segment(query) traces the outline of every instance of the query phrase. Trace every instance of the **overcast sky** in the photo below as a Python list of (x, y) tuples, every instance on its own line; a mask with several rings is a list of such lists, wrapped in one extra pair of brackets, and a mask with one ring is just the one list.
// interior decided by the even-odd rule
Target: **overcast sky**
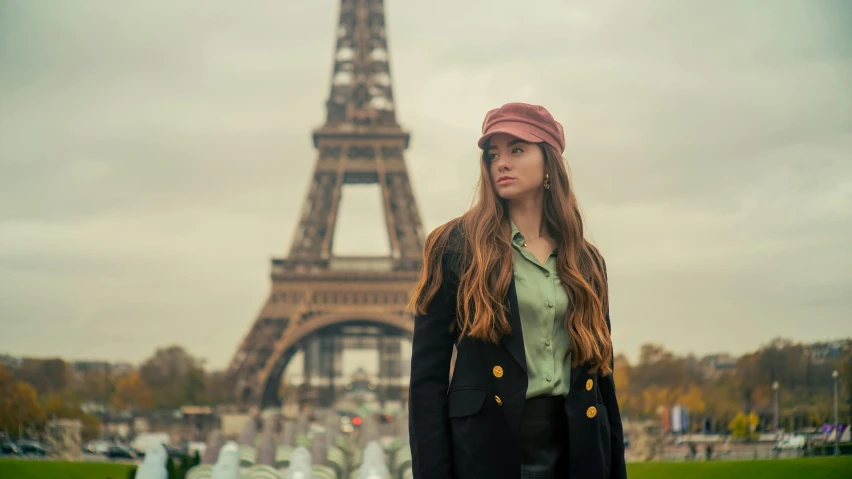
[[(502, 0), (483, 2), (385, 0), (398, 119), (413, 134), (407, 161), (427, 231), (462, 213), (468, 207), (478, 172), (476, 142), (484, 112), (511, 100), (543, 104), (566, 126), (568, 158), (591, 238), (608, 258), (615, 349), (635, 358), (642, 343), (658, 342), (679, 353), (747, 352), (778, 336), (813, 342), (852, 335), (852, 2), (754, 0), (749, 2)], [(21, 355), (140, 361), (160, 346), (178, 342), (216, 368), (226, 366), (269, 292), (269, 258), (287, 254), (315, 158), (309, 132), (324, 121), (339, 3), (334, 0), (182, 1), (0, 0), (0, 352)], [(337, 245), (340, 253), (378, 253), (386, 246), (375, 190), (347, 190)]]

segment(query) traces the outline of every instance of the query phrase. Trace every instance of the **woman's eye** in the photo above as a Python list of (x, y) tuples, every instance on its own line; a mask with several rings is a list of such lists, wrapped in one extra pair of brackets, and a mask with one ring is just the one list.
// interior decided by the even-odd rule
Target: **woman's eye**
[(521, 153), (524, 151), (520, 148), (514, 148), (512, 151), (513, 155), (515, 153)]

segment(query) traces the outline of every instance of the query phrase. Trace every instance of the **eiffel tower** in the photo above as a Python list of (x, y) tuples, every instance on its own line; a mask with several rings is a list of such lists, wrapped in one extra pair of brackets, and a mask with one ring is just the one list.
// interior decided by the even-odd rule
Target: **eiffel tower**
[[(400, 341), (413, 334), (413, 319), (403, 310), (421, 267), (424, 236), (419, 211), (413, 194), (403, 153), (409, 145), (410, 135), (397, 124), (389, 63), (383, 0), (341, 0), (333, 71), (325, 124), (312, 132), (317, 155), (310, 186), (288, 256), (271, 262), (271, 292), (232, 360), (228, 372), (236, 385), (239, 402), (264, 408), (280, 404), (278, 394), (283, 373), (289, 361), (299, 350), (304, 353), (304, 384), (300, 392), (301, 402), (323, 406), (331, 405), (346, 387), (340, 371), (343, 348), (379, 350), (378, 384), (371, 384), (382, 400), (407, 400), (407, 383), (401, 377)], [(335, 227), (344, 184), (379, 184), (390, 248), (389, 257), (345, 257), (332, 255)]]

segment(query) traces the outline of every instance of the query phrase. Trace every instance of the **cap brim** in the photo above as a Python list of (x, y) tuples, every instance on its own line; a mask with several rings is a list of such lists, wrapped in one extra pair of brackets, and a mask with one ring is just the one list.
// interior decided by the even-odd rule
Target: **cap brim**
[(479, 149), (484, 149), (489, 139), (495, 134), (502, 133), (515, 137), (529, 143), (537, 143), (546, 142), (546, 140), (523, 128), (519, 125), (508, 125), (506, 126), (501, 126), (489, 131), (480, 137), (478, 143)]

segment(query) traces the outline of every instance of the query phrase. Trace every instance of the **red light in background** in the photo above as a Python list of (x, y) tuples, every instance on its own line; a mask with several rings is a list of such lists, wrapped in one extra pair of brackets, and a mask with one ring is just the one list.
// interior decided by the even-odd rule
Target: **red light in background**
[(360, 426), (362, 424), (362, 420), (361, 418), (356, 416), (352, 420), (352, 424), (356, 426)]

